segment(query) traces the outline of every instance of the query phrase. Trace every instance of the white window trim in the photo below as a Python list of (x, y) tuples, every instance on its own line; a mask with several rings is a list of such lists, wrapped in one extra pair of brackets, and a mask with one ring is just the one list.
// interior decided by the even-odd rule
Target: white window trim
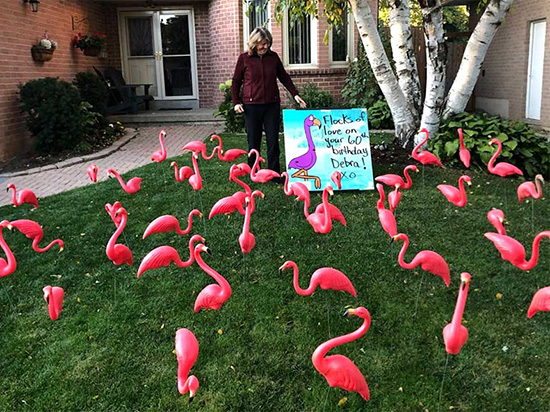
[(289, 64), (288, 58), (289, 54), (288, 34), (289, 22), (288, 11), (285, 11), (284, 15), (282, 28), (283, 40), (283, 63), (286, 68), (293, 69), (307, 69), (318, 68), (318, 20), (312, 16), (309, 16), (311, 24), (311, 38), (310, 40), (312, 45), (311, 54), (311, 63), (305, 64)]
[(355, 22), (352, 13), (348, 13), (347, 20), (348, 20), (347, 35), (348, 35), (347, 42), (347, 51), (348, 61), (332, 61), (333, 51), (332, 49), (333, 45), (333, 31), (331, 30), (329, 34), (329, 66), (336, 68), (343, 68), (348, 67), (348, 62), (353, 60), (355, 56), (355, 46), (354, 48), (355, 41), (354, 37), (355, 29)]
[[(246, 14), (248, 10), (248, 4), (246, 0), (242, 0), (243, 8), (243, 43), (244, 51), (248, 50), (247, 49), (247, 45), (249, 37), (249, 18)], [(267, 0), (268, 5), (267, 6), (267, 29), (272, 33), (271, 26), (271, 1)]]

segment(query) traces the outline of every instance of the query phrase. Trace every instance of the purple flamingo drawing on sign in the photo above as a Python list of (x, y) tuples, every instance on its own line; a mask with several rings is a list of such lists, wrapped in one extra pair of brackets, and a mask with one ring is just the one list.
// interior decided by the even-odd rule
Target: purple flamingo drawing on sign
[(310, 129), (313, 124), (321, 128), (321, 121), (312, 115), (310, 115), (305, 118), (304, 125), (305, 133), (308, 145), (308, 149), (306, 153), (293, 159), (289, 162), (288, 169), (298, 169), (298, 171), (292, 174), (291, 177), (305, 179), (303, 180), (313, 179), (314, 181), (315, 188), (320, 189), (321, 185), (321, 179), (317, 176), (308, 175), (308, 171), (316, 164), (317, 159), (315, 146), (312, 138)]

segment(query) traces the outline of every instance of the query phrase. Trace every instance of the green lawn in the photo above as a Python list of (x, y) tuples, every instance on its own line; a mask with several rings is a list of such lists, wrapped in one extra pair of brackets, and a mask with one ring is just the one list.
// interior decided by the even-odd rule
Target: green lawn
[[(147, 272), (139, 280), (135, 277), (140, 260), (152, 249), (165, 243), (186, 251), (189, 237), (158, 233), (142, 241), (141, 236), (149, 221), (165, 213), (183, 217), (195, 206), (207, 214), (216, 200), (239, 189), (228, 181), (229, 163), (200, 161), (205, 188), (197, 195), (186, 182), (176, 183), (167, 163), (148, 165), (125, 175), (144, 177), (141, 192), (127, 196), (114, 179), (40, 200), (40, 208), (30, 214), (27, 207), (0, 207), (0, 219), (32, 218), (45, 226), (45, 241), (60, 236), (66, 243), (65, 251), (36, 254), (22, 233), (3, 231), (18, 261), (17, 272), (0, 280), (0, 299), (0, 410), (218, 411), (233, 410), (323, 411), (336, 410), (416, 411), (425, 410), (498, 411), (547, 411), (550, 400), (548, 381), (550, 362), (550, 313), (540, 313), (528, 321), (526, 314), (531, 298), (539, 288), (550, 285), (550, 242), (543, 239), (538, 267), (526, 273), (505, 262), (482, 233), (493, 230), (485, 216), (495, 206), (504, 210), (509, 234), (525, 244), (530, 257), (532, 237), (531, 203), (519, 204), (514, 190), (519, 182), (473, 171), (468, 205), (462, 210), (448, 203), (435, 186), (440, 183), (456, 184), (461, 170), (426, 168), (424, 183), (419, 172), (411, 190), (405, 192), (397, 213), (398, 229), (411, 238), (407, 261), (422, 249), (433, 249), (445, 257), (451, 267), (451, 286), (447, 289), (441, 279), (421, 271), (402, 270), (397, 263), (398, 246), (391, 246), (377, 219), (375, 191), (337, 193), (333, 201), (347, 217), (347, 229), (336, 223), (330, 235), (317, 235), (303, 217), (301, 205), (295, 208), (280, 186), (251, 184), (265, 193), (265, 200), (258, 199), (250, 228), (257, 242), (253, 252), (243, 258), (237, 241), (244, 218), (219, 216), (196, 225), (193, 233), (203, 234), (214, 253), (204, 260), (229, 280), (234, 294), (219, 311), (193, 312), (195, 297), (212, 280), (195, 265), (182, 269), (174, 266)], [(329, 353), (349, 356), (362, 371), (370, 387), (371, 399), (367, 404), (358, 394), (331, 388), (310, 362), (314, 349), (329, 338), (356, 330), (362, 322), (356, 317), (342, 318), (346, 305), (367, 307), (373, 322), (366, 335)], [(340, 292), (318, 290), (312, 297), (300, 297), (293, 291), (291, 270), (278, 275), (277, 267), (290, 258), (301, 268), (301, 285), (305, 288), (314, 269), (330, 265), (346, 273), (357, 289), (358, 300)], [(202, 384), (192, 404), (176, 390), (177, 361), (173, 352), (176, 328), (192, 329), (200, 344), (199, 358), (191, 371)], [(467, 270), (473, 277), (464, 315), (470, 338), (458, 356), (446, 357), (441, 330), (451, 320), (460, 281), (459, 274)], [(129, 212), (128, 225), (120, 241), (132, 248), (135, 266), (115, 267), (105, 255), (105, 246), (115, 228), (103, 206), (119, 199)], [(50, 321), (41, 288), (49, 284), (65, 288), (65, 305), (58, 321)], [(534, 203), (534, 231), (548, 229), (550, 206), (547, 199)], [(380, 167), (373, 158), (375, 174), (400, 173), (404, 165)], [(227, 148), (245, 146), (243, 136), (224, 136)], [(178, 163), (191, 165), (189, 154), (177, 158)], [(439, 395), (445, 370), (441, 401)], [(312, 203), (321, 201), (317, 193)]]

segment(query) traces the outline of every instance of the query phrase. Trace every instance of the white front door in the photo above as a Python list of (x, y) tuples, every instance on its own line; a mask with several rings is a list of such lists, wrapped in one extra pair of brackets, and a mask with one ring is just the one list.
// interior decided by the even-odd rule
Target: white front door
[(191, 10), (162, 11), (133, 11), (120, 13), (121, 31), (122, 66), (127, 83), (148, 83), (153, 84), (150, 90), (156, 101), (198, 100), (197, 86), (196, 61), (193, 14)]
[(541, 116), (542, 93), (545, 47), (546, 21), (539, 21), (531, 22), (530, 31), (529, 61), (528, 66), (527, 92), (526, 103), (526, 118), (531, 119), (540, 120)]

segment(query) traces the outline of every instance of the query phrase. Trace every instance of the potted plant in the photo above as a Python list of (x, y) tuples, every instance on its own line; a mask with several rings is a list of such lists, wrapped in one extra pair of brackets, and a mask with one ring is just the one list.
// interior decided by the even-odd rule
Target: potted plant
[(106, 40), (106, 34), (100, 33), (96, 33), (92, 35), (83, 35), (79, 32), (78, 35), (73, 38), (73, 43), (74, 47), (79, 49), (83, 51), (85, 55), (90, 56), (96, 57), (100, 55), (101, 49), (105, 48)]
[(43, 38), (38, 41), (37, 44), (32, 46), (31, 51), (32, 56), (34, 61), (39, 61), (43, 62), (46, 61), (50, 61), (53, 57), (53, 53), (57, 47), (57, 42), (48, 38), (47, 30), (44, 34)]

